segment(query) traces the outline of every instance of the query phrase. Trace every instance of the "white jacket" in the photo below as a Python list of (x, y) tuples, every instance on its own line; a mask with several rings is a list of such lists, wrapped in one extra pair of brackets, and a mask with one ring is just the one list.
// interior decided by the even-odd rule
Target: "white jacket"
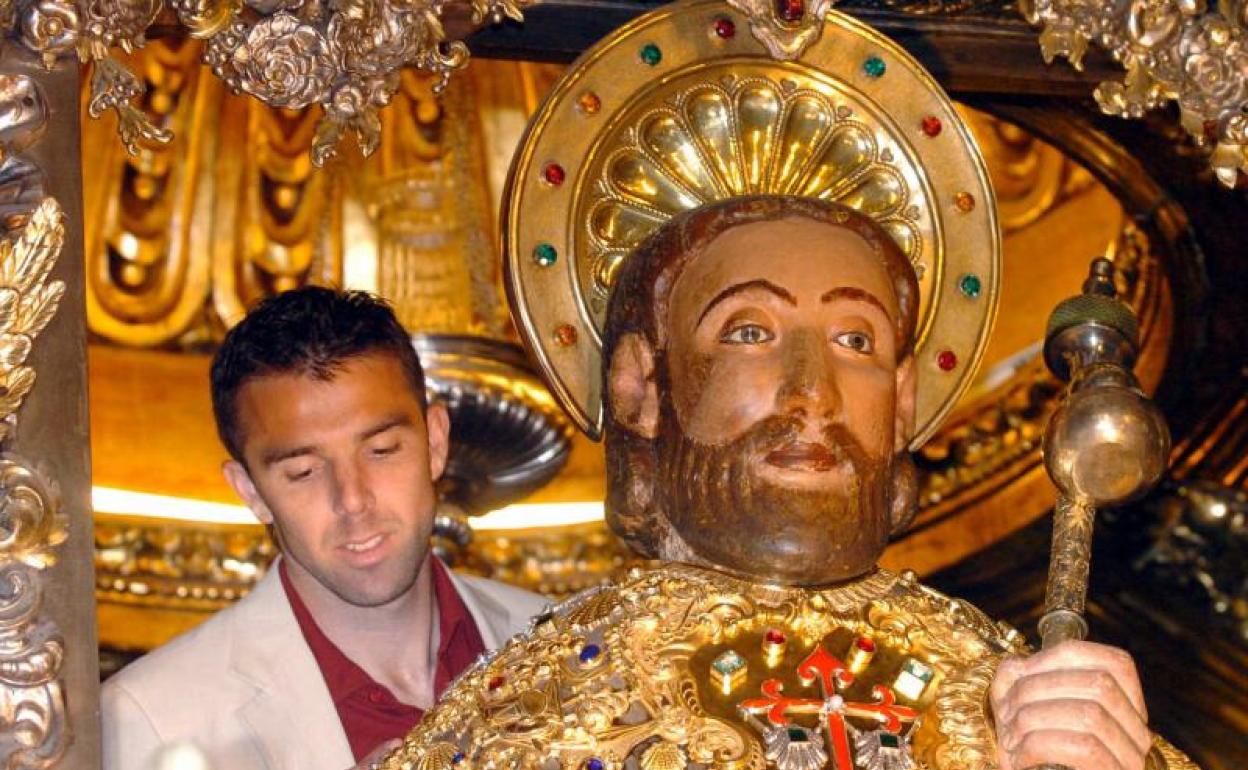
[[(104, 684), (102, 692), (103, 770), (152, 770), (158, 751), (172, 743), (191, 742), (206, 755), (211, 770), (346, 770), (354, 765), (352, 752), (324, 679), (290, 607), (276, 568), (272, 568), (248, 596), (197, 627), (124, 668)], [(544, 608), (545, 601), (536, 595), (494, 581), (452, 574), (457, 591), (474, 619), (486, 648), (495, 650)]]

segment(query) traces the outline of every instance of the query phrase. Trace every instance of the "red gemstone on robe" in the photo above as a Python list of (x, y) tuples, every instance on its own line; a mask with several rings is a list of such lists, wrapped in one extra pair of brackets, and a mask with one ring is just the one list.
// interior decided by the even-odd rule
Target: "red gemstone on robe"
[(872, 653), (875, 651), (876, 647), (875, 643), (870, 638), (864, 637), (859, 637), (855, 643), (856, 647), (860, 650), (867, 653)]
[(786, 638), (784, 634), (778, 630), (774, 629), (769, 629), (765, 635), (765, 641), (768, 643), (777, 645), (786, 643)]
[(489, 680), (487, 684), (487, 688), (492, 691), (500, 688), (505, 683), (506, 679), (504, 675), (497, 675)]

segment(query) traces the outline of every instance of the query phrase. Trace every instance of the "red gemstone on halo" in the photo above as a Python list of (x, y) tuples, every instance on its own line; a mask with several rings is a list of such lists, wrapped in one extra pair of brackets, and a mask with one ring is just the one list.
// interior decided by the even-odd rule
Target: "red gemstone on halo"
[(783, 644), (787, 641), (785, 635), (777, 629), (769, 629), (765, 635), (765, 641), (770, 644), (778, 645)]
[(497, 675), (489, 680), (487, 684), (488, 690), (496, 690), (504, 684), (506, 680), (505, 676), (501, 675)]
[(921, 127), (924, 134), (931, 138), (938, 136), (942, 130), (942, 124), (939, 118), (930, 115), (923, 118), (921, 122)]
[(545, 166), (543, 173), (544, 179), (550, 184), (556, 186), (560, 185), (566, 180), (566, 172), (558, 163), (550, 163)]
[(957, 358), (956, 354), (949, 350), (944, 350), (939, 353), (937, 357), (937, 366), (943, 371), (952, 371), (957, 365)]
[(723, 39), (730, 39), (735, 36), (735, 24), (732, 20), (725, 18), (721, 18), (715, 21), (714, 29), (717, 36)]
[(867, 653), (872, 653), (875, 651), (876, 647), (875, 643), (870, 638), (864, 637), (859, 637), (855, 643), (856, 647), (860, 650)]
[(777, 14), (784, 22), (796, 22), (801, 20), (804, 14), (804, 0), (776, 0), (776, 8)]

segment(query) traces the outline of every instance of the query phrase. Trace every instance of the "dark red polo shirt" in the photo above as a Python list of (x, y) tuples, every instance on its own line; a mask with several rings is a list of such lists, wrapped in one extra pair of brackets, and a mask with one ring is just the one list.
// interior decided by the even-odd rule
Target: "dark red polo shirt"
[[(402, 737), (423, 718), (423, 710), (398, 701), (392, 693), (351, 660), (322, 632), (290, 581), (284, 559), (279, 568), (281, 581), (303, 635), (321, 670), (357, 763), (383, 741)], [(432, 576), (439, 622), (439, 639), (434, 683), (435, 697), (439, 697), (451, 681), (476, 660), (486, 649), (474, 620), (459, 595), (446, 568), (438, 559), (431, 557)]]

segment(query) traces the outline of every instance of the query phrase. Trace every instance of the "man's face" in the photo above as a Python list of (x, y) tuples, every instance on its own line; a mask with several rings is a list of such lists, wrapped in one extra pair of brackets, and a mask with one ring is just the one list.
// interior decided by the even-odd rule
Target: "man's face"
[(327, 381), (295, 373), (259, 377), (246, 383), (238, 393), (238, 420), (243, 429), (243, 454), (247, 464), (227, 463), (226, 476), (262, 522), (274, 525), (293, 577), (309, 577), (347, 603), (358, 606), (380, 606), (403, 596), (413, 586), (426, 557), (436, 501), (433, 484), (444, 468), (447, 452), (448, 419), (441, 405), (431, 406), (425, 416), (398, 358), (387, 354), (369, 354), (345, 361)]
[(660, 434), (660, 484), (667, 516), (687, 545), (701, 558), (740, 573), (804, 584), (822, 584), (859, 575), (873, 565), (888, 538), (891, 458), (904, 444), (909, 414), (898, 415), (898, 391), (909, 387), (909, 363), (899, 369), (896, 335), (898, 308), (894, 290), (881, 259), (861, 237), (846, 229), (802, 218), (741, 225), (722, 234), (688, 265), (673, 287), (668, 318), (670, 401)]

